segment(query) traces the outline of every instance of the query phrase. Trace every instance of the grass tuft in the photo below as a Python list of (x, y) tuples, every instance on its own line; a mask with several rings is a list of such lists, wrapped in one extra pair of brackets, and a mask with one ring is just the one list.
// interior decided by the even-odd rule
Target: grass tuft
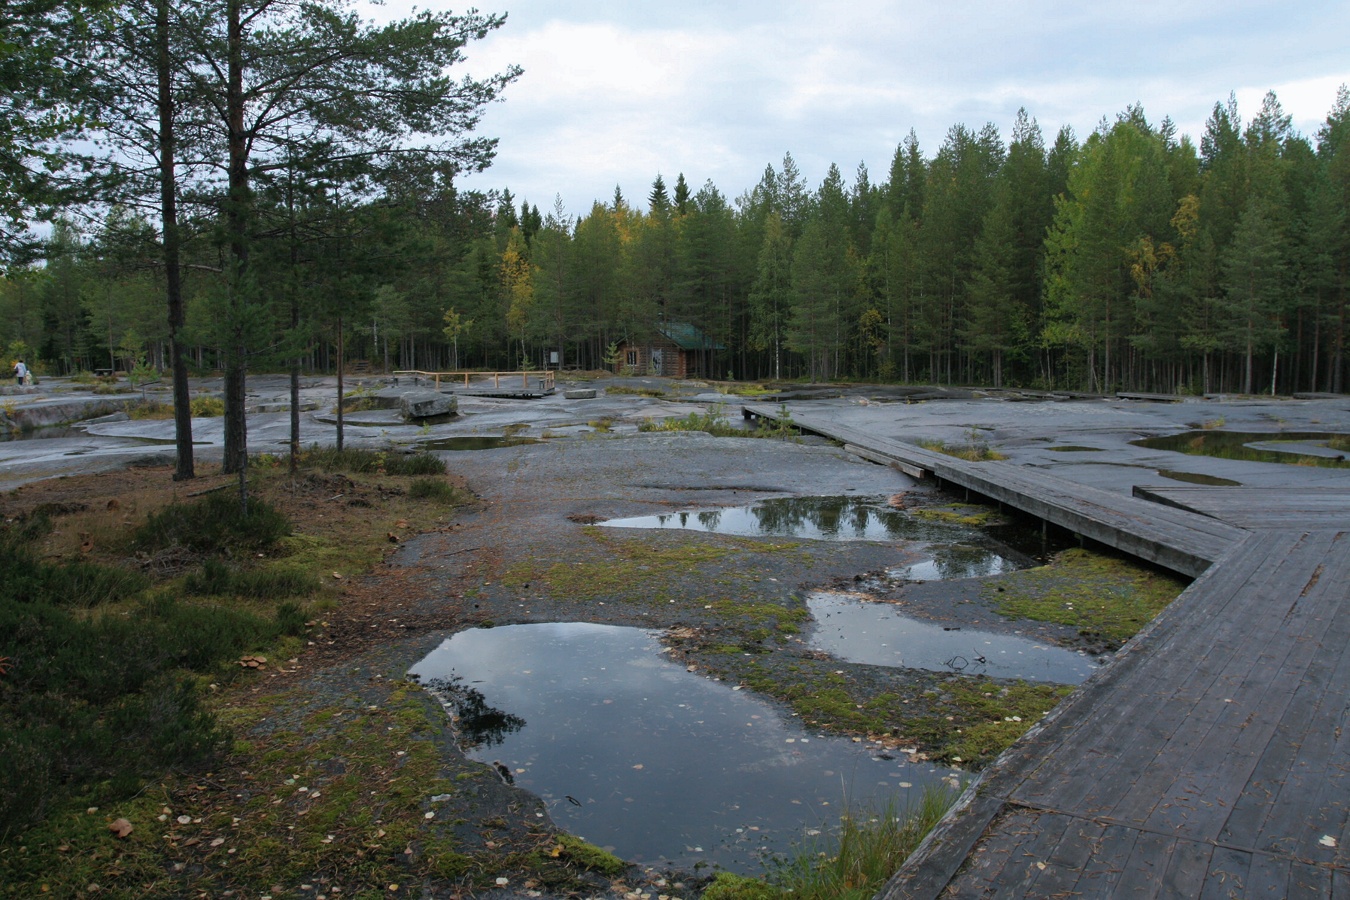
[(773, 883), (796, 900), (869, 900), (902, 864), (954, 803), (958, 794), (950, 789), (934, 788), (924, 791), (917, 804), (901, 813), (893, 801), (878, 809), (848, 809), (841, 818), (837, 841), (832, 851), (805, 846), (770, 879)]

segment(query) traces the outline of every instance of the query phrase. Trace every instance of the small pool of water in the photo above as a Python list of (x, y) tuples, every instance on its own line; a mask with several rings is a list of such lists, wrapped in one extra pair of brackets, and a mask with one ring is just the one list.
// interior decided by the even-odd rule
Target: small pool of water
[[(1330, 441), (1343, 441), (1350, 437), (1345, 434), (1326, 432), (1235, 432), (1216, 430), (1199, 430), (1161, 437), (1143, 439), (1131, 442), (1135, 446), (1229, 459), (1294, 464), (1311, 464), (1330, 467), (1346, 467), (1350, 465), (1341, 455), (1341, 451), (1329, 449), (1325, 445)], [(1300, 453), (1297, 444), (1306, 444), (1318, 448), (1311, 452)], [(1274, 444), (1288, 444), (1288, 448), (1274, 449)]]
[(539, 443), (538, 439), (523, 437), (480, 436), (461, 436), (417, 442), (417, 448), (427, 451), (468, 451), (492, 449)]
[(708, 509), (607, 520), (601, 524), (608, 527), (688, 530), (756, 537), (786, 537), (819, 540), (862, 541), (933, 540), (949, 537), (953, 530), (951, 526), (913, 516), (887, 506), (881, 500), (855, 497), (794, 497), (764, 500), (750, 506)]
[(928, 763), (912, 763), (904, 753), (881, 753), (847, 739), (821, 737), (752, 694), (689, 672), (664, 654), (655, 634), (634, 628), (578, 623), (553, 623), (470, 630), (454, 635), (410, 670), (425, 684), (440, 685), (456, 710), (465, 751), (476, 760), (505, 765), (518, 785), (542, 797), (556, 824), (635, 863), (689, 868), (701, 863), (749, 874), (761, 873), (764, 857), (785, 853), (806, 841), (822, 841), (842, 813), (845, 794), (853, 806), (894, 801), (901, 811), (911, 795), (916, 802), (927, 785), (954, 784), (959, 773)]
[(1211, 475), (1178, 471), (1174, 470), (1161, 469), (1156, 472), (1161, 476), (1169, 479), (1187, 483), (1214, 486), (1241, 486), (1240, 482), (1233, 480)]
[(973, 526), (936, 518), (923, 517), (888, 506), (883, 499), (851, 497), (800, 497), (769, 499), (749, 506), (700, 510), (607, 520), (599, 524), (610, 527), (689, 530), (732, 535), (831, 541), (905, 542), (908, 550), (925, 558), (896, 571), (896, 576), (911, 580), (936, 580), (1002, 574), (1035, 565), (1061, 547), (1049, 544), (1037, 530), (1013, 525)]
[(815, 622), (810, 645), (847, 662), (911, 668), (1062, 684), (1080, 684), (1100, 665), (1089, 655), (1042, 643), (1020, 636), (949, 626), (908, 617), (889, 603), (865, 601), (850, 595), (831, 592), (814, 592), (807, 600)]

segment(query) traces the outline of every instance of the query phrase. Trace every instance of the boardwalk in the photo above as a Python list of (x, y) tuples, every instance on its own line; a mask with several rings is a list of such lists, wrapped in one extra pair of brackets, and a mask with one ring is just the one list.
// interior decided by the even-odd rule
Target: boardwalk
[[(989, 496), (1037, 515), (1085, 516), (1100, 527), (1132, 531), (1112, 544), (1124, 548), (1134, 539), (1155, 555), (1212, 562), (1178, 599), (1106, 667), (990, 767), (954, 812), (882, 890), (881, 900), (944, 897), (1331, 897), (1350, 893), (1350, 734), (1345, 734), (1350, 676), (1350, 492), (1344, 489), (1158, 488), (1104, 498), (1039, 472), (1020, 478), (997, 463), (948, 463), (905, 445), (798, 421), (809, 428), (976, 490), (972, 465), (1003, 486)], [(1152, 532), (1140, 502), (1166, 523), (1164, 538)]]

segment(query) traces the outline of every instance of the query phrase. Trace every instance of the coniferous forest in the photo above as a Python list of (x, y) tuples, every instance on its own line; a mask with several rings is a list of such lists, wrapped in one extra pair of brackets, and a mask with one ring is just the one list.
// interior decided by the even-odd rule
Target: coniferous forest
[[(445, 77), (464, 46), (502, 24), (498, 17), (421, 14), (387, 26), (364, 25), (335, 2), (296, 6), (253, 0), (63, 4), (34, 0), (33, 36), (3, 60), (6, 83), (46, 86), (7, 110), (5, 272), (0, 288), (0, 346), (51, 374), (103, 368), (227, 372), (227, 405), (245, 370), (334, 372), (339, 356), (388, 370), (539, 367), (614, 368), (618, 342), (646, 339), (665, 323), (693, 326), (707, 338), (702, 369), (718, 378), (853, 379), (1110, 391), (1289, 393), (1346, 391), (1350, 266), (1350, 93), (1343, 85), (1316, 134), (1297, 134), (1274, 93), (1252, 112), (1220, 100), (1197, 139), (1135, 107), (1104, 117), (1092, 135), (1048, 134), (1023, 110), (1005, 136), (996, 125), (952, 125), (939, 147), (921, 147), (912, 130), (882, 172), (831, 168), (820, 185), (807, 184), (789, 153), (751, 186), (692, 185), (682, 174), (603, 199), (577, 218), (502, 191), (458, 191), (457, 176), (489, 165), (496, 141), (473, 134), (483, 107), (507, 89), (518, 69), (479, 82)], [(34, 240), (29, 223), (54, 222)]]

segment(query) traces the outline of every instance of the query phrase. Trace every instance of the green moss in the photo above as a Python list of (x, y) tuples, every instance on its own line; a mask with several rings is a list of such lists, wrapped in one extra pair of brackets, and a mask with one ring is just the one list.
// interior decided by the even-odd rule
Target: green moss
[(702, 895), (703, 900), (777, 900), (785, 895), (783, 891), (761, 880), (728, 872), (718, 872), (711, 883), (704, 891)]
[(1184, 589), (1185, 583), (1178, 578), (1116, 556), (1075, 549), (1059, 554), (1050, 565), (1020, 572), (990, 580), (984, 588), (986, 598), (992, 600), (1000, 614), (1009, 618), (1051, 622), (1077, 628), (1084, 637), (1101, 642), (1109, 649), (1118, 648), (1148, 623)]
[(595, 526), (586, 526), (582, 530), (585, 535), (602, 547), (607, 558), (591, 562), (546, 562), (527, 560), (509, 567), (501, 576), (502, 583), (521, 590), (526, 584), (544, 584), (556, 598), (585, 602), (602, 598), (667, 600), (666, 585), (690, 570), (727, 557), (736, 552), (735, 548), (703, 542), (691, 542), (672, 547), (659, 547), (642, 540), (619, 539)]
[(989, 525), (999, 515), (995, 509), (974, 504), (951, 504), (946, 506), (914, 509), (911, 513), (915, 518), (962, 526), (981, 527)]
[(980, 440), (973, 438), (970, 443), (963, 445), (951, 445), (939, 440), (918, 440), (918, 445), (923, 448), (946, 455), (973, 462), (1006, 460), (1007, 456), (994, 450)]
[(550, 855), (554, 858), (560, 859), (585, 869), (610, 877), (617, 876), (628, 868), (628, 864), (619, 857), (581, 839), (567, 834), (561, 834), (557, 836), (557, 843)]

